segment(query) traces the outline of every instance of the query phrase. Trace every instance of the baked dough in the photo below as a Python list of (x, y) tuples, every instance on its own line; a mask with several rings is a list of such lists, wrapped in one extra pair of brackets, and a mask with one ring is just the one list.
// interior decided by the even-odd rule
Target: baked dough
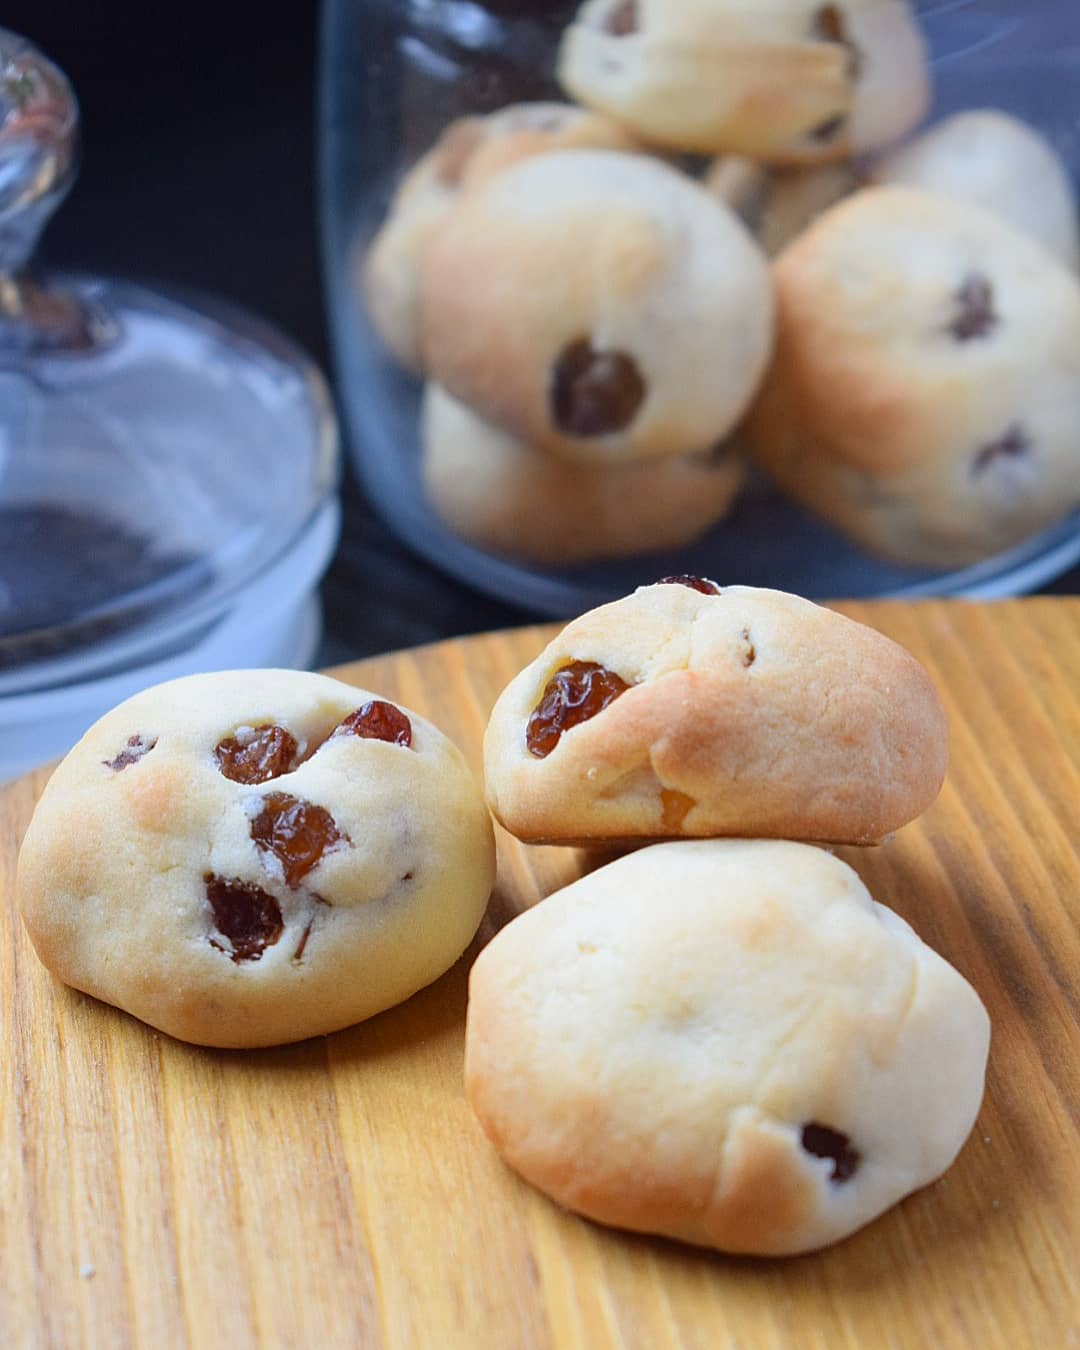
[[(458, 750), (431, 723), (372, 694), (316, 674), (272, 670), (199, 674), (136, 694), (97, 722), (57, 768), (38, 804), (19, 855), (17, 899), (38, 956), (57, 977), (183, 1040), (226, 1048), (286, 1043), (336, 1030), (398, 1003), (445, 971), (465, 949), (482, 917), (494, 878), (493, 831), (478, 788)], [(360, 730), (334, 730), (355, 713)]]
[(839, 4), (786, 0), (763, 4), (736, 0), (587, 0), (562, 38), (558, 72), (563, 87), (580, 102), (619, 118), (643, 137), (674, 148), (707, 153), (732, 152), (775, 163), (806, 163), (833, 160), (895, 142), (913, 128), (925, 113), (930, 95), (924, 45), (907, 0), (843, 0)]
[(1080, 216), (1067, 169), (1052, 146), (1029, 125), (994, 108), (964, 112), (945, 119), (904, 146), (862, 165), (838, 164), (772, 170), (736, 155), (718, 158), (707, 170), (703, 184), (738, 212), (770, 257), (777, 255), (825, 211), (864, 185), (901, 185), (944, 194), (984, 207), (1042, 244), (1075, 271), (1080, 263)]
[(481, 416), (533, 447), (574, 461), (606, 464), (709, 449), (730, 432), (751, 400), (771, 347), (772, 301), (765, 259), (734, 214), (687, 176), (645, 156), (578, 150), (553, 152), (518, 164), (457, 199), (424, 255), (421, 284), (421, 347), (430, 376)]
[(598, 148), (629, 152), (640, 148), (638, 140), (613, 120), (567, 104), (548, 102), (514, 104), (489, 115), (458, 118), (445, 129), (434, 146), (404, 175), (384, 223), (368, 247), (362, 245), (357, 255), (359, 283), (373, 326), (400, 363), (417, 373), (422, 370), (417, 331), (417, 314), (420, 259), (435, 229), (456, 196), (524, 158), (562, 148)]
[[(675, 582), (648, 586), (572, 621), (502, 692), (492, 712), (484, 744), (485, 778), (490, 808), (507, 829), (527, 842), (576, 843), (722, 835), (865, 843), (879, 841), (926, 809), (939, 792), (947, 762), (947, 720), (927, 671), (903, 648), (868, 627), (782, 591)], [(606, 673), (581, 671), (575, 663), (588, 663)]]
[(901, 187), (864, 188), (820, 217), (772, 265), (780, 325), (773, 362), (746, 426), (754, 449), (780, 487), (871, 550), (902, 563), (944, 568), (970, 564), (1006, 549), (1065, 516), (1080, 503), (1080, 288), (1076, 276), (1043, 248), (997, 217), (957, 198)]
[(676, 456), (609, 467), (571, 464), (525, 445), (479, 417), (435, 384), (427, 385), (422, 410), (423, 477), (425, 492), (436, 512), (452, 530), (480, 547), (539, 563), (560, 566), (686, 546), (727, 515), (745, 477), (744, 460), (728, 442), (700, 455)]
[(949, 1168), (974, 1123), (981, 1102), (989, 1039), (989, 1018), (972, 987), (889, 909), (874, 903), (853, 869), (821, 849), (780, 841), (715, 840), (662, 844), (639, 851), (591, 873), (510, 922), (482, 951), (471, 972), (465, 1067), (468, 1095), (483, 1127), (506, 1163), (560, 1204), (600, 1222), (738, 1253), (781, 1255), (808, 1251), (843, 1238)]
[(870, 179), (876, 183), (905, 185), (957, 197), (986, 208), (1042, 244), (1074, 271), (1080, 264), (1080, 216), (1069, 173), (1055, 149), (1031, 126), (995, 108), (966, 111), (946, 118), (908, 144), (877, 161), (870, 169)]

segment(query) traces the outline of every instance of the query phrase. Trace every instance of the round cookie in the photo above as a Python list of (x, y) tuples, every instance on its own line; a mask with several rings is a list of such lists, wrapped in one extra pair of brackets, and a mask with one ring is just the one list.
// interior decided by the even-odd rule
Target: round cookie
[(344, 1027), (400, 1002), (444, 972), (466, 948), (482, 917), (494, 878), (493, 831), (478, 788), (458, 750), (428, 721), (337, 680), (303, 672), (267, 670), (193, 676), (149, 689), (117, 707), (95, 724), (55, 771), (35, 811), (20, 852), (16, 886), (25, 925), (41, 960), (62, 981), (117, 1006), (181, 1040), (223, 1047), (248, 1047), (291, 1042)]
[(556, 149), (581, 147), (631, 151), (641, 148), (632, 135), (610, 119), (566, 104), (540, 102), (512, 105), (486, 116), (466, 116), (448, 125), (435, 144), (407, 173), (394, 196), (387, 218), (369, 246), (357, 254), (359, 284), (374, 328), (399, 362), (418, 373), (422, 369), (417, 330), (417, 313), (420, 258), (440, 220), (459, 192), (477, 184), (519, 160)]
[(925, 810), (940, 790), (947, 762), (947, 721), (929, 674), (906, 650), (873, 630), (792, 594), (675, 577), (589, 612), (569, 624), (502, 692), (492, 712), (484, 742), (485, 779), (490, 809), (510, 832), (529, 842), (576, 844), (724, 835), (861, 843), (878, 841)]
[(707, 153), (733, 152), (776, 163), (807, 163), (837, 159), (890, 143), (907, 133), (926, 112), (929, 90), (924, 44), (907, 0), (843, 0), (839, 4), (792, 0), (762, 5), (739, 0), (693, 0), (675, 5), (663, 0), (587, 0), (562, 38), (558, 75), (565, 89), (581, 102), (617, 117), (645, 138), (675, 148)]
[(828, 209), (862, 186), (895, 184), (937, 192), (983, 206), (1041, 243), (1075, 271), (1080, 263), (1080, 219), (1067, 170), (1052, 147), (1028, 125), (995, 109), (964, 112), (946, 119), (905, 146), (857, 169), (848, 163), (767, 171), (747, 160), (724, 156), (711, 166), (704, 180), (707, 187), (732, 205), (756, 235), (767, 255), (773, 258)]
[(955, 196), (992, 211), (1024, 233), (1039, 241), (1074, 271), (1080, 264), (1080, 218), (1068, 171), (1053, 147), (1035, 129), (996, 108), (967, 111), (947, 118), (905, 146), (873, 164), (869, 177), (876, 183), (905, 185)]
[(754, 394), (771, 346), (772, 303), (766, 260), (735, 216), (700, 186), (668, 166), (641, 156), (595, 151), (560, 151), (522, 162), (457, 199), (424, 255), (421, 284), (421, 343), (426, 366), (435, 380), (485, 418), (533, 447), (577, 461), (611, 465), (649, 457), (702, 451), (728, 435)]
[(726, 443), (714, 451), (613, 466), (574, 465), (525, 445), (479, 417), (435, 384), (427, 385), (422, 410), (422, 472), (426, 495), (439, 516), (458, 534), (483, 548), (548, 565), (568, 565), (597, 559), (623, 557), (687, 545), (727, 515), (746, 475), (743, 461)]
[(658, 845), (635, 852), (584, 877), (513, 920), (483, 950), (471, 970), (465, 1069), (468, 1097), (485, 1131), (508, 1165), (563, 1206), (606, 1224), (738, 1253), (784, 1255), (812, 1250), (847, 1236), (949, 1168), (974, 1124), (981, 1101), (989, 1040), (989, 1018), (974, 989), (897, 915), (873, 901), (853, 870), (823, 850), (784, 841), (711, 840)]
[(780, 326), (773, 363), (747, 425), (754, 448), (780, 487), (875, 552), (904, 563), (946, 568), (968, 564), (1008, 548), (1067, 514), (1080, 500), (1080, 287), (1075, 276), (1044, 249), (996, 217), (966, 202), (898, 186), (863, 189), (819, 218), (773, 264)]

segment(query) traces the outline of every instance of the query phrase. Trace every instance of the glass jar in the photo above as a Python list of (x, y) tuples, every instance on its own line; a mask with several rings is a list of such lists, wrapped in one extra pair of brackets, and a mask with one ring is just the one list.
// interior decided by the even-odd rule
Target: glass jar
[[(557, 44), (579, 5), (488, 0), (326, 0), (323, 14), (321, 92), (321, 196), (325, 275), (339, 394), (355, 468), (375, 507), (404, 541), (447, 572), (493, 595), (560, 617), (606, 601), (660, 575), (691, 573), (733, 582), (793, 590), (814, 598), (948, 595), (988, 598), (1031, 590), (1080, 561), (1080, 517), (1075, 512), (994, 558), (945, 570), (906, 566), (874, 556), (786, 497), (753, 467), (731, 514), (685, 547), (571, 565), (515, 559), (512, 539), (505, 551), (473, 544), (447, 526), (427, 500), (421, 466), (422, 379), (394, 357), (371, 323), (362, 277), (365, 260), (404, 176), (454, 120), (526, 101), (567, 99), (556, 77)], [(927, 124), (964, 109), (995, 107), (1023, 119), (1054, 147), (1075, 182), (1080, 170), (1080, 6), (1065, 0), (916, 0), (913, 9), (928, 48), (933, 94)], [(698, 157), (686, 156), (678, 166), (700, 174)]]

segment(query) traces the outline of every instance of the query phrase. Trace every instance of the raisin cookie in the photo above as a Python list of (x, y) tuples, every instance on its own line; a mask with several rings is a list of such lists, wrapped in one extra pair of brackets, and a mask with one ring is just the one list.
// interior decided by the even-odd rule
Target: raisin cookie
[(422, 473), (426, 494), (437, 514), (458, 534), (483, 548), (548, 565), (568, 565), (603, 558), (616, 558), (687, 545), (727, 515), (745, 477), (744, 461), (728, 442), (700, 455), (676, 456), (609, 467), (572, 464), (527, 446), (480, 418), (438, 386), (427, 385), (422, 412)]
[(904, 185), (953, 195), (989, 209), (1046, 247), (1074, 271), (1080, 264), (1080, 219), (1068, 171), (1053, 147), (1029, 125), (994, 108), (964, 112), (947, 118), (899, 150), (874, 163), (869, 175), (875, 183)]
[(772, 328), (772, 301), (766, 260), (737, 218), (699, 185), (666, 165), (642, 156), (583, 150), (553, 152), (516, 165), (456, 200), (424, 254), (421, 281), (421, 348), (430, 376), (483, 417), (535, 448), (579, 462), (607, 464), (707, 449), (727, 435), (749, 403), (769, 357)]
[(662, 844), (633, 853), (584, 877), (513, 920), (483, 950), (471, 970), (465, 1068), (468, 1097), (484, 1129), (507, 1164), (561, 1205), (603, 1223), (738, 1253), (785, 1255), (812, 1250), (847, 1236), (950, 1167), (975, 1121), (982, 1097), (990, 1022), (976, 991), (896, 914), (873, 901), (854, 871), (824, 850), (785, 841), (713, 840)]
[(562, 38), (558, 74), (565, 89), (581, 102), (620, 119), (646, 139), (679, 149), (709, 153), (733, 152), (776, 163), (814, 162), (837, 159), (890, 143), (907, 133), (925, 113), (929, 91), (924, 43), (906, 0), (848, 0), (823, 5), (815, 0), (789, 0), (767, 5), (749, 5), (738, 0), (692, 0), (674, 5), (666, 0), (587, 0)]
[(383, 225), (369, 246), (358, 253), (360, 286), (372, 323), (386, 345), (402, 364), (418, 373), (422, 369), (417, 334), (418, 277), (420, 258), (435, 229), (457, 194), (524, 158), (556, 149), (581, 147), (628, 151), (640, 148), (635, 138), (611, 119), (566, 104), (554, 103), (515, 104), (486, 116), (461, 117), (446, 128), (433, 148), (414, 165), (400, 184)]
[(193, 676), (147, 690), (114, 709), (95, 725), (57, 768), (38, 805), (19, 855), (17, 893), (24, 920), (42, 962), (61, 979), (182, 1040), (223, 1047), (249, 1047), (290, 1042), (344, 1027), (400, 1002), (444, 972), (464, 950), (480, 922), (494, 878), (493, 831), (479, 791), (459, 751), (431, 723), (372, 694), (315, 674), (269, 670)]
[(685, 577), (646, 587), (573, 620), (502, 692), (491, 714), (484, 745), (486, 787), (491, 810), (510, 832), (529, 842), (584, 844), (670, 837), (728, 835), (859, 843), (877, 842), (924, 810), (939, 792), (947, 762), (947, 719), (929, 674), (906, 650), (873, 630), (794, 595)]
[(957, 199), (901, 187), (866, 188), (825, 214), (778, 258), (773, 267), (779, 310), (779, 334), (773, 364), (747, 425), (754, 448), (781, 488), (873, 551), (902, 563), (946, 568), (969, 564), (1007, 548), (1069, 513), (1080, 501), (1080, 282), (1056, 258), (994, 215)]
[(995, 109), (964, 112), (946, 119), (905, 146), (861, 166), (837, 164), (769, 171), (738, 157), (721, 157), (707, 171), (704, 184), (739, 212), (771, 258), (776, 255), (828, 209), (863, 186), (895, 184), (942, 193), (985, 207), (1038, 241), (1075, 271), (1080, 263), (1080, 220), (1067, 169), (1052, 147), (1027, 124)]

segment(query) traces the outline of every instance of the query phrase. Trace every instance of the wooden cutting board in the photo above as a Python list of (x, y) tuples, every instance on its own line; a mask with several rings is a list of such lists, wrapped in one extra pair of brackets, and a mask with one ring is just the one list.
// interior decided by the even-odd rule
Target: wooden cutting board
[[(47, 774), (36, 774), (0, 792), (0, 1346), (121, 1346), (456, 1347), (826, 1348), (853, 1347), (1063, 1347), (1080, 1345), (1080, 1035), (1076, 1019), (1080, 964), (1080, 600), (1034, 600), (989, 606), (849, 604), (840, 608), (904, 643), (929, 667), (945, 694), (952, 723), (952, 768), (935, 807), (880, 850), (842, 850), (878, 899), (896, 909), (973, 982), (992, 1013), (993, 1035), (986, 1098), (973, 1134), (951, 1172), (848, 1241), (817, 1255), (774, 1261), (733, 1259), (603, 1229), (564, 1213), (501, 1166), (463, 1100), (461, 1070), (467, 970), (477, 944), (448, 975), (401, 1007), (346, 1032), (289, 1048), (251, 1053), (209, 1051), (174, 1042), (117, 1011), (55, 984), (41, 968), (10, 905), (17, 845)], [(484, 721), (498, 691), (550, 635), (539, 628), (459, 640), (356, 664), (339, 673), (428, 715), (478, 763)], [(575, 852), (527, 848), (501, 835), (499, 882), (480, 938), (580, 873)]]

